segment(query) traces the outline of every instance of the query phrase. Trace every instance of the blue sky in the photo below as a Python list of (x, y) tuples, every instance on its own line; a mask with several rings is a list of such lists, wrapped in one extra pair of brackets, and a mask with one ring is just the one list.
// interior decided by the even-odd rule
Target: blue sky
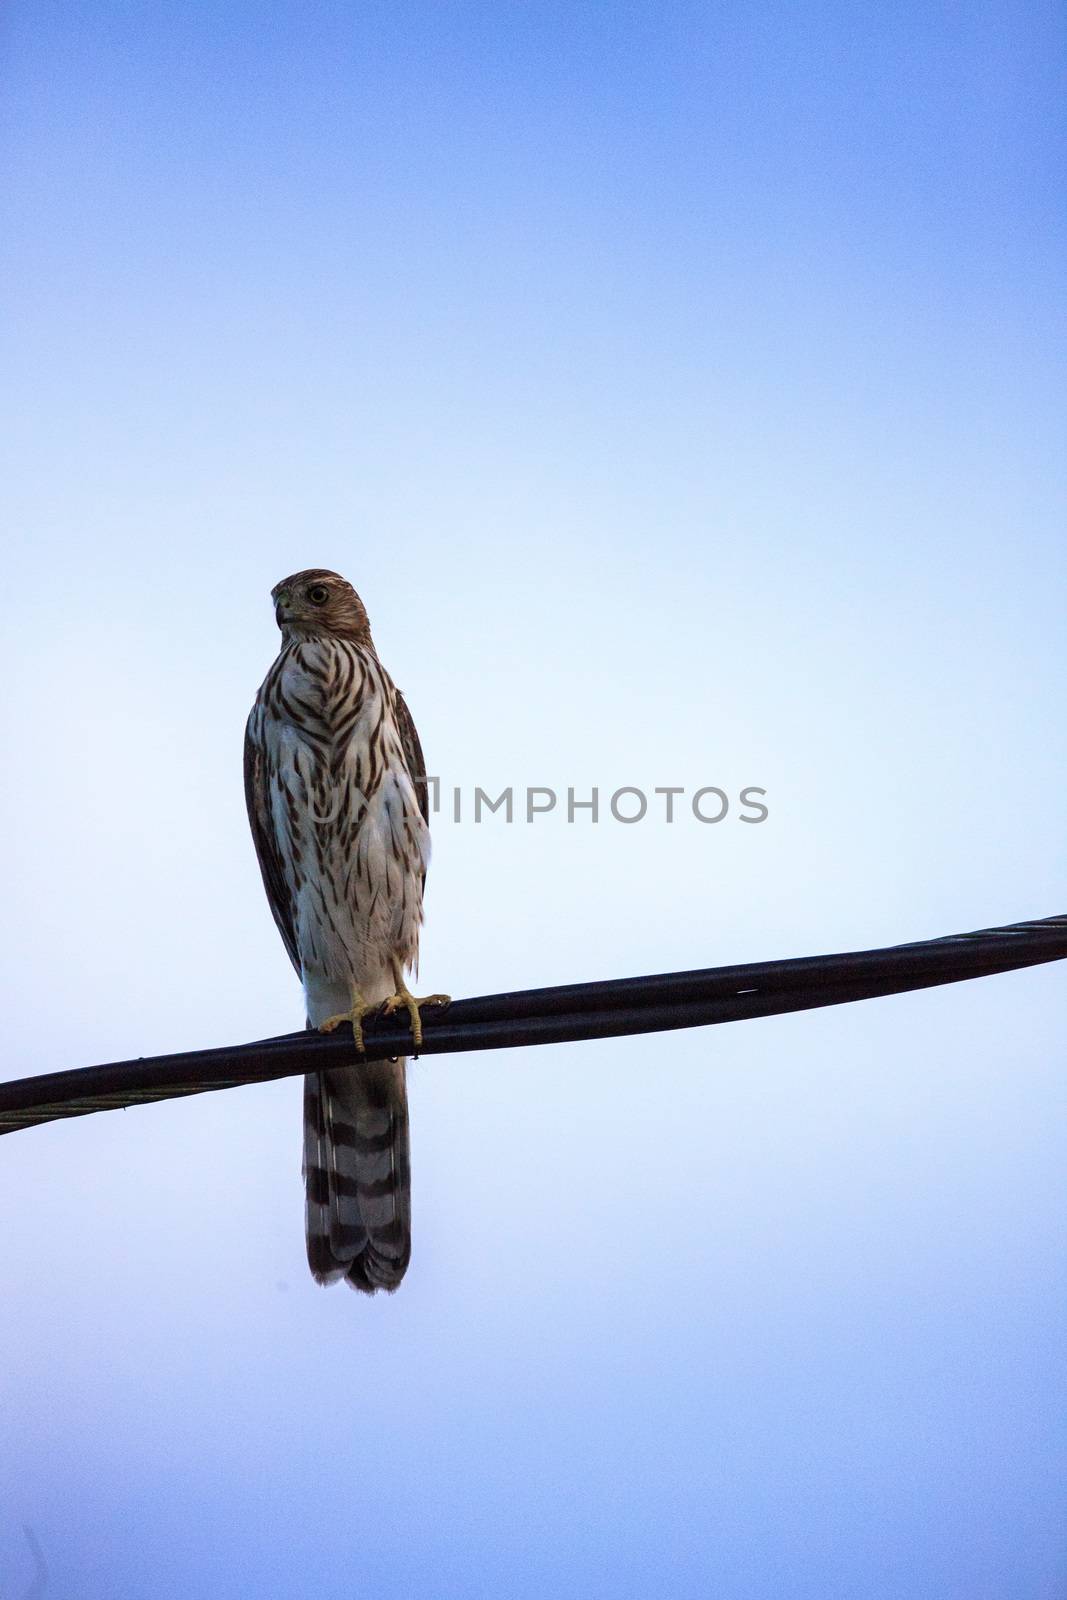
[[(240, 793), (242, 720), (276, 647), (269, 587), (303, 565), (337, 567), (363, 594), (382, 657), (409, 697), (431, 765), (449, 785), (766, 787), (767, 823), (436, 823), (421, 976), (454, 995), (890, 943), (1057, 912), (1064, 904), (1064, 593), (1062, 20), (1052, 7), (441, 4), (75, 5), (9, 6), (3, 25), (5, 408), (0, 438), (12, 670), (1, 695), (8, 764), (4, 1031), (8, 1076), (263, 1036), (301, 1025), (300, 995), (263, 901)], [(49, 1596), (509, 1596), (1052, 1600), (1065, 1590), (1063, 973), (1054, 967), (852, 1007), (665, 1037), (423, 1062), (412, 1071), (415, 1254), (401, 1293), (370, 1302), (315, 1288), (303, 1263), (298, 1084), (289, 1082), (44, 1128), (4, 1140), (0, 1592), (29, 1588), (31, 1525), (49, 1564)]]

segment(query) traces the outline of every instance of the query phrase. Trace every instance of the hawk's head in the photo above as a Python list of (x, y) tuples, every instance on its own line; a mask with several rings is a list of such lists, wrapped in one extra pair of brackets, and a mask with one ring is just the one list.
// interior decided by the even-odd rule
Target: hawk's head
[(367, 613), (359, 596), (348, 582), (335, 572), (321, 569), (307, 569), (283, 580), (272, 589), (278, 625), (283, 631), (289, 628), (306, 632), (330, 634), (368, 644), (370, 635)]

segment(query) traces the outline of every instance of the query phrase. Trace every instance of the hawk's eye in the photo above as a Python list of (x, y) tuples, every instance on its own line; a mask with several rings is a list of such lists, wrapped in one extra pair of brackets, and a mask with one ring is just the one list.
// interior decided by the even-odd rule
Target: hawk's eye
[(320, 584), (310, 587), (307, 592), (308, 598), (311, 603), (318, 606), (326, 603), (329, 597), (329, 589), (325, 586)]

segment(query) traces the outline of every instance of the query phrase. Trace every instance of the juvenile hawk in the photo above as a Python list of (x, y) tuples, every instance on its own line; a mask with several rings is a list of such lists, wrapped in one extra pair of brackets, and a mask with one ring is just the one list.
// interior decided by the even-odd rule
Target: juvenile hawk
[[(407, 705), (377, 657), (363, 603), (350, 585), (336, 573), (314, 568), (285, 579), (272, 590), (282, 646), (257, 695), (245, 732), (245, 788), (249, 817), (266, 893), (285, 946), (305, 988), (308, 1026), (326, 1031), (351, 1021), (357, 1050), (362, 1050), (362, 1018), (377, 1007), (408, 1010), (416, 1049), (421, 1042), (420, 1005), (448, 999), (447, 995), (418, 1000), (406, 989), (405, 971), (416, 967), (429, 839), (425, 768), (419, 739)], [(410, 1258), (410, 1169), (404, 1059), (309, 1074), (305, 1079), (304, 1138), (307, 1250), (312, 1274), (323, 1284), (343, 1278), (364, 1292), (398, 1287)]]

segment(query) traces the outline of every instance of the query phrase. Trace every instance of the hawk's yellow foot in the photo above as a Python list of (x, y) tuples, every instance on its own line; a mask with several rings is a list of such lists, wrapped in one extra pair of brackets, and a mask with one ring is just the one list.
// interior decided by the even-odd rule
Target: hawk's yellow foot
[(410, 1020), (415, 1051), (421, 1049), (423, 1038), (420, 1008), (425, 1005), (448, 1004), (451, 999), (450, 995), (438, 993), (423, 997), (417, 997), (411, 994), (406, 985), (402, 971), (399, 967), (394, 967), (394, 979), (396, 983), (396, 992), (385, 1001), (382, 1009), (384, 1015), (389, 1015), (402, 1008), (407, 1010)]
[(337, 1014), (329, 1017), (319, 1024), (318, 1031), (328, 1034), (345, 1022), (351, 1022), (354, 1040), (357, 1051), (362, 1054), (365, 1050), (362, 1026), (363, 1017), (377, 1008), (365, 1002), (358, 987), (353, 985), (351, 989), (352, 1008), (349, 1012)]

